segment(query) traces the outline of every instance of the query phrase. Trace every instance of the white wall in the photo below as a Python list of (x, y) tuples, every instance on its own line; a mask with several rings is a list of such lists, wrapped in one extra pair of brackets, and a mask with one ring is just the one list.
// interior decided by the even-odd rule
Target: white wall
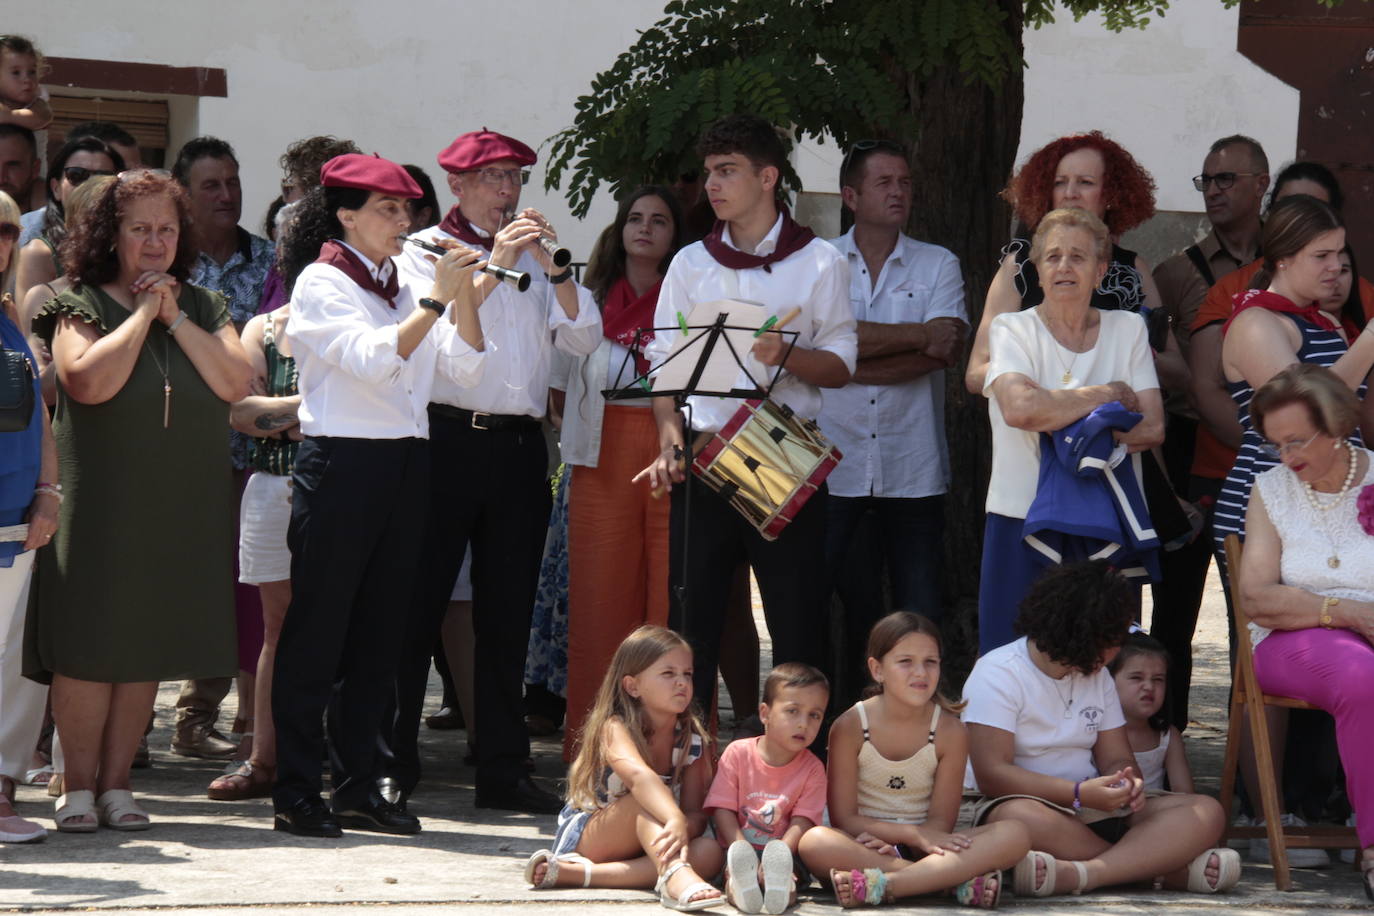
[(257, 227), (281, 180), (277, 159), (291, 140), (326, 132), (353, 139), (363, 150), (424, 167), (435, 181), (442, 207), (452, 203), (434, 156), (458, 134), (485, 126), (522, 139), (542, 155), (521, 202), (544, 211), (581, 261), (598, 232), (614, 215), (613, 203), (603, 195), (582, 225), (573, 222), (561, 193), (543, 191), (543, 141), (572, 122), (574, 98), (586, 91), (593, 76), (661, 14), (662, 0), (536, 0), (519, 5), (478, 3), (467, 0), (409, 0), (399, 3), (336, 0), (320, 3), (238, 0), (233, 3), (187, 0), (175, 4), (159, 0), (63, 0), (58, 4), (10, 4), (5, 13), (5, 30), (32, 36), (47, 55), (226, 69), (229, 98), (174, 99), (172, 150), (195, 133), (213, 134), (234, 144), (241, 163), (245, 226)]
[(1054, 25), (1026, 33), (1026, 100), (1017, 165), (1046, 142), (1070, 133), (1101, 129), (1131, 152), (1154, 177), (1158, 186), (1157, 207), (1161, 210), (1201, 211), (1201, 196), (1189, 182), (1199, 172), (1208, 147), (1216, 139), (1234, 133), (1246, 134), (1262, 142), (1274, 171), (1295, 155), (1299, 93), (1236, 52), (1238, 8), (1225, 8), (1221, 0), (1174, 0), (1163, 18), (1153, 21), (1146, 29), (1115, 34), (1102, 28), (1100, 15), (1089, 16), (1077, 23), (1064, 13)]

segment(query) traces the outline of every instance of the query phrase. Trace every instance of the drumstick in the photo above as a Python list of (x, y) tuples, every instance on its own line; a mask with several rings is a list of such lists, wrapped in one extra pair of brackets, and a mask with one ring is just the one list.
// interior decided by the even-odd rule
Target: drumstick
[[(795, 306), (781, 316), (772, 316), (763, 323), (754, 336), (758, 337), (770, 330), (776, 331), (782, 329), (801, 314), (802, 310), (801, 306)], [(684, 471), (686, 471), (691, 460), (710, 437), (710, 433), (699, 433), (694, 439), (690, 451), (684, 450), (682, 461)], [(667, 486), (658, 486), (651, 491), (651, 498), (660, 499), (667, 490)]]

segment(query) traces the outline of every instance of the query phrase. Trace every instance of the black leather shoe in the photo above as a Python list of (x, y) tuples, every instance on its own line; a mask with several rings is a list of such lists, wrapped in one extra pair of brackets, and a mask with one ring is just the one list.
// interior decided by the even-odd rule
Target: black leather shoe
[(333, 804), (333, 815), (343, 827), (391, 834), (412, 835), (420, 832), (421, 826), (419, 819), (405, 812), (403, 808), (386, 800), (378, 794), (372, 793), (365, 799), (355, 803)]
[(274, 830), (288, 832), (298, 836), (329, 838), (337, 838), (342, 836), (342, 830), (339, 822), (320, 798), (300, 799), (284, 811), (277, 811), (274, 818)]
[(427, 717), (425, 721), (428, 728), (435, 730), (452, 730), (465, 728), (465, 724), (461, 709), (456, 706), (445, 705), (436, 713)]
[(514, 783), (496, 787), (485, 787), (477, 789), (475, 805), (479, 808), (508, 810), (536, 814), (558, 814), (563, 806), (562, 800), (556, 795), (541, 788), (527, 776), (523, 776)]
[(382, 799), (391, 804), (401, 811), (405, 811), (409, 793), (403, 786), (402, 782), (395, 777), (387, 776), (377, 780), (377, 789)]

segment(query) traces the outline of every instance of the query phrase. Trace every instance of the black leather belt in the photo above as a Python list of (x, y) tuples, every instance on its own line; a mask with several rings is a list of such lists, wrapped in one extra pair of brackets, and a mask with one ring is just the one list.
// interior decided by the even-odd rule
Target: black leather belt
[(513, 415), (495, 414), (470, 410), (440, 403), (429, 403), (429, 413), (457, 421), (474, 429), (492, 431), (538, 429), (541, 425), (541, 420), (525, 415)]

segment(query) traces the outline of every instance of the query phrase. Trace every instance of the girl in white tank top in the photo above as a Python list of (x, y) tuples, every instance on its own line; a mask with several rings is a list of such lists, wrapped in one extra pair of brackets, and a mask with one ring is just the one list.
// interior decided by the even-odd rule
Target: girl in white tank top
[(967, 752), (967, 738), (956, 707), (939, 694), (940, 648), (938, 629), (923, 616), (899, 611), (878, 622), (870, 635), (868, 667), (876, 686), (869, 697), (838, 717), (830, 733), (828, 769), (828, 808), (831, 827), (815, 826), (802, 836), (798, 851), (811, 873), (828, 878), (842, 907), (881, 903), (904, 897), (952, 891), (965, 906), (996, 907), (1002, 885), (1000, 869), (1012, 867), (1030, 850), (1026, 831), (997, 824), (956, 831)]

